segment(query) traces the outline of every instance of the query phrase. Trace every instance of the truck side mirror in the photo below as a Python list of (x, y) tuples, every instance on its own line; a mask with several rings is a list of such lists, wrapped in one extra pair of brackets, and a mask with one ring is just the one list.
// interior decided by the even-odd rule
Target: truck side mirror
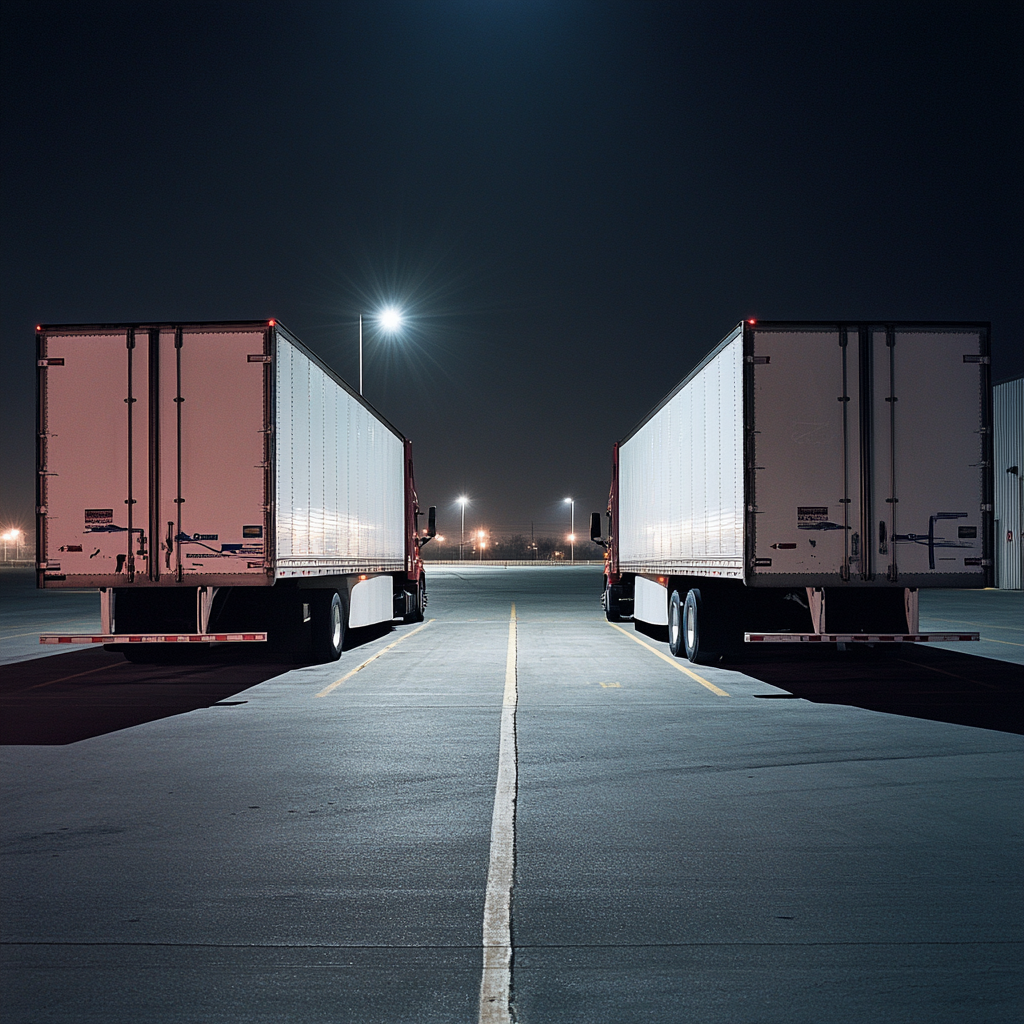
[(601, 516), (599, 512), (593, 512), (591, 516), (591, 540), (595, 543), (603, 547), (607, 546), (605, 541), (601, 537)]
[(416, 536), (416, 542), (417, 548), (421, 548), (436, 536), (436, 506), (430, 506), (428, 510), (428, 525), (426, 533), (422, 536)]

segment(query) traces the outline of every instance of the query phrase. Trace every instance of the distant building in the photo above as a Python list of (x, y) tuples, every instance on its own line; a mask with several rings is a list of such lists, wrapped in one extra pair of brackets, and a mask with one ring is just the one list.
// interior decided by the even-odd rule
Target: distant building
[(1021, 539), (1024, 522), (1022, 507), (1024, 503), (1024, 376), (994, 386), (993, 395), (994, 429), (994, 476), (996, 563), (996, 585), (1002, 589), (1021, 589), (1024, 575), (1024, 546)]

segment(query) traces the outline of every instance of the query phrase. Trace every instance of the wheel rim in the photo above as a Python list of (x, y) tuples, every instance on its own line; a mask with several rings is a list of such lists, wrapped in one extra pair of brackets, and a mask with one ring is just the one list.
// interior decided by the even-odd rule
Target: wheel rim
[(673, 603), (671, 607), (670, 618), (670, 638), (673, 646), (678, 646), (680, 630), (679, 613), (679, 609), (678, 604)]
[(693, 612), (691, 608), (687, 607), (685, 616), (686, 620), (686, 640), (687, 646), (690, 650), (694, 650), (696, 632)]
[(335, 601), (332, 605), (331, 610), (332, 644), (335, 650), (340, 649), (342, 638), (342, 631), (341, 610), (339, 602)]

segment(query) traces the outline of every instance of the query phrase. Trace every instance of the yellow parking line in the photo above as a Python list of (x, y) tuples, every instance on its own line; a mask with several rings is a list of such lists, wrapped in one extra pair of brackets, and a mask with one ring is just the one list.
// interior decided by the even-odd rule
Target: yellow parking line
[(427, 627), (435, 619), (431, 619), (416, 628), (380, 650), (348, 673), (313, 696), (324, 697), (363, 669), (375, 660), (404, 640)]
[(687, 675), (717, 695), (722, 696), (729, 696), (728, 693), (681, 664), (675, 659), (663, 653), (614, 623), (607, 623), (627, 637), (636, 642), (681, 672)]

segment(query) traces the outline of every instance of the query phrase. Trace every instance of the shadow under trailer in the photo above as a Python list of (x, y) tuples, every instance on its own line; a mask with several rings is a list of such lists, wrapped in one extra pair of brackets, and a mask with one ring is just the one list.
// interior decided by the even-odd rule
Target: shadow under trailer
[(992, 585), (993, 513), (991, 388), (988, 323), (742, 321), (614, 450), (606, 538), (599, 513), (592, 514), (591, 537), (606, 548), (604, 610), (611, 622), (627, 617), (667, 634), (672, 653), (705, 664), (748, 643), (813, 642), (845, 646), (978, 640), (978, 633), (920, 633), (918, 614), (919, 588), (980, 588)]
[(41, 326), (37, 330), (38, 402), (37, 583), (40, 588), (98, 588), (101, 600), (101, 631), (91, 635), (44, 634), (43, 644), (104, 644), (136, 661), (161, 661), (211, 643), (266, 642), (277, 652), (324, 662), (340, 657), (346, 629), (401, 619), (422, 621), (427, 598), (420, 547), (435, 535), (433, 507), (421, 535), (410, 442), (280, 323), (264, 320), (242, 322)]

